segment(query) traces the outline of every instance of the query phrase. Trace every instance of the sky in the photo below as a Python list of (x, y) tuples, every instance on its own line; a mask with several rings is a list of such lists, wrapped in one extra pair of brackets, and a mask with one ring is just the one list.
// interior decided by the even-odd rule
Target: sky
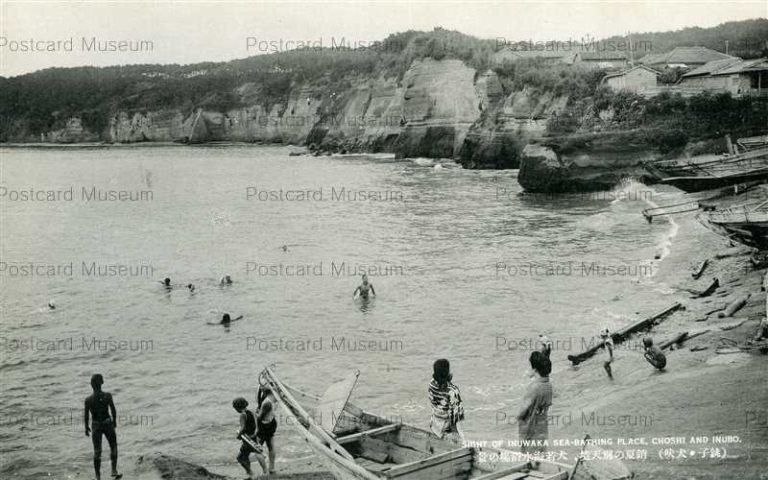
[(628, 32), (669, 31), (691, 26), (710, 27), (727, 21), (768, 17), (768, 0), (691, 2), (659, 1), (531, 1), (355, 1), (333, 2), (297, 1), (96, 1), (26, 1), (0, 0), (0, 76), (13, 76), (45, 68), (90, 65), (100, 66), (143, 63), (184, 64), (206, 61), (223, 61), (290, 48), (304, 42), (325, 46), (347, 42), (360, 46), (384, 38), (389, 34), (409, 30), (431, 30), (437, 26), (484, 38), (497, 38), (509, 41), (535, 41), (597, 39)]

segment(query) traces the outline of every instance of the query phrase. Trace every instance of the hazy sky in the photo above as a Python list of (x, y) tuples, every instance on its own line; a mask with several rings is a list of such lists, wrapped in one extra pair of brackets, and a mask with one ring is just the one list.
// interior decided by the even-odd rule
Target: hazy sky
[[(246, 57), (273, 49), (264, 41), (275, 44), (300, 41), (321, 42), (325, 46), (341, 42), (369, 42), (382, 39), (391, 33), (413, 29), (430, 30), (436, 25), (487, 38), (503, 37), (512, 40), (577, 40), (583, 37), (601, 38), (628, 32), (676, 30), (688, 26), (710, 27), (727, 21), (768, 16), (768, 1), (658, 2), (577, 1), (573, 2), (526, 2), (350, 1), (346, 2), (186, 1), (0, 1), (0, 75), (11, 76), (53, 66), (110, 65), (133, 63), (190, 63), (202, 61), (220, 61)], [(96, 42), (133, 41), (139, 52), (110, 52), (88, 51), (96, 46)]]

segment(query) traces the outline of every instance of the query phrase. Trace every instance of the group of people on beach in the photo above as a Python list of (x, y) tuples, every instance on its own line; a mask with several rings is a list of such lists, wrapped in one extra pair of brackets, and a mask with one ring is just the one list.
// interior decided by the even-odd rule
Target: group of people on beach
[[(248, 409), (249, 403), (244, 397), (236, 397), (231, 404), (240, 417), (240, 427), (236, 438), (242, 441), (237, 461), (252, 479), (254, 474), (251, 468), (250, 455), (255, 454), (256, 458), (264, 473), (275, 474), (275, 454), (274, 438), (277, 428), (277, 420), (275, 414), (277, 403), (273, 393), (268, 385), (260, 385), (257, 395), (256, 414)], [(266, 445), (268, 465), (263, 450)]]
[[(541, 442), (548, 439), (548, 410), (552, 404), (553, 390), (550, 380), (552, 365), (550, 358), (553, 347), (553, 342), (543, 335), (539, 335), (535, 349), (529, 356), (530, 371), (527, 376), (531, 378), (516, 416), (521, 452), (536, 455), (545, 450)], [(433, 377), (428, 386), (428, 395), (431, 407), (430, 431), (440, 439), (450, 435), (455, 441), (464, 443), (464, 437), (460, 423), (465, 417), (459, 388), (451, 382), (453, 377), (448, 359), (439, 359), (433, 363)], [(666, 365), (666, 357), (658, 346), (654, 345), (652, 337), (645, 337), (643, 341), (644, 347), (644, 356), (656, 369), (663, 370)], [(600, 333), (601, 342), (600, 347), (605, 353), (606, 357), (603, 366), (609, 377), (613, 376), (611, 365), (614, 359), (614, 345), (609, 329), (603, 329)]]
[[(534, 453), (542, 449), (530, 447), (536, 441), (546, 439), (548, 435), (547, 416), (549, 407), (552, 405), (553, 391), (549, 376), (552, 370), (550, 356), (552, 349), (552, 342), (543, 335), (538, 340), (537, 349), (531, 352), (529, 359), (531, 370), (528, 374), (530, 381), (516, 417), (518, 425), (522, 453)], [(433, 363), (433, 376), (428, 386), (428, 397), (431, 407), (430, 431), (439, 438), (452, 437), (454, 441), (461, 443), (465, 441), (460, 422), (465, 419), (464, 408), (459, 389), (452, 381), (453, 377), (448, 359), (439, 359)]]

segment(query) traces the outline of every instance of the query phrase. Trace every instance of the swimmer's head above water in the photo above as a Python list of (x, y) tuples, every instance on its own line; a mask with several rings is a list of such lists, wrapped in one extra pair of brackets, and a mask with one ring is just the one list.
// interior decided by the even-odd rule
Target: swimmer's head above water
[(228, 313), (224, 313), (221, 322), (221, 324), (226, 324), (224, 325), (231, 323), (231, 318), (229, 314)]
[(162, 284), (163, 283), (166, 287), (170, 287), (171, 285), (171, 279), (167, 277), (163, 280)]
[(230, 275), (224, 275), (220, 280), (220, 284), (224, 285), (227, 284), (231, 284), (233, 283), (231, 278)]
[(48, 303), (47, 306), (52, 310), (56, 308), (55, 302), (52, 298)]

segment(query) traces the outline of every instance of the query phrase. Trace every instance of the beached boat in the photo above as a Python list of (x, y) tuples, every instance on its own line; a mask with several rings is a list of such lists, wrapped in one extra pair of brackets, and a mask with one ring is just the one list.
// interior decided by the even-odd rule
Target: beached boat
[(709, 190), (768, 179), (768, 147), (760, 147), (738, 153), (734, 153), (716, 157), (712, 156), (707, 156), (696, 158), (658, 161), (647, 164), (645, 169), (662, 183), (668, 184), (690, 193)]
[(584, 480), (631, 479), (631, 474), (621, 462), (612, 461), (586, 462), (581, 458), (574, 466), (543, 460), (533, 469), (527, 458), (521, 453), (481, 447), (469, 447), (449, 439), (440, 439), (426, 430), (366, 412), (350, 403), (349, 399), (360, 372), (354, 372), (342, 380), (331, 385), (320, 398), (284, 384), (271, 367), (266, 369), (260, 374), (260, 384), (270, 386), (286, 416), (286, 422), (294, 426), (326, 469), (340, 480), (378, 480), (382, 479), (425, 480), (510, 480), (515, 479)]
[(764, 202), (754, 206), (743, 205), (723, 210), (716, 210), (702, 213), (696, 217), (705, 227), (733, 241), (762, 250), (768, 250), (768, 202)]

